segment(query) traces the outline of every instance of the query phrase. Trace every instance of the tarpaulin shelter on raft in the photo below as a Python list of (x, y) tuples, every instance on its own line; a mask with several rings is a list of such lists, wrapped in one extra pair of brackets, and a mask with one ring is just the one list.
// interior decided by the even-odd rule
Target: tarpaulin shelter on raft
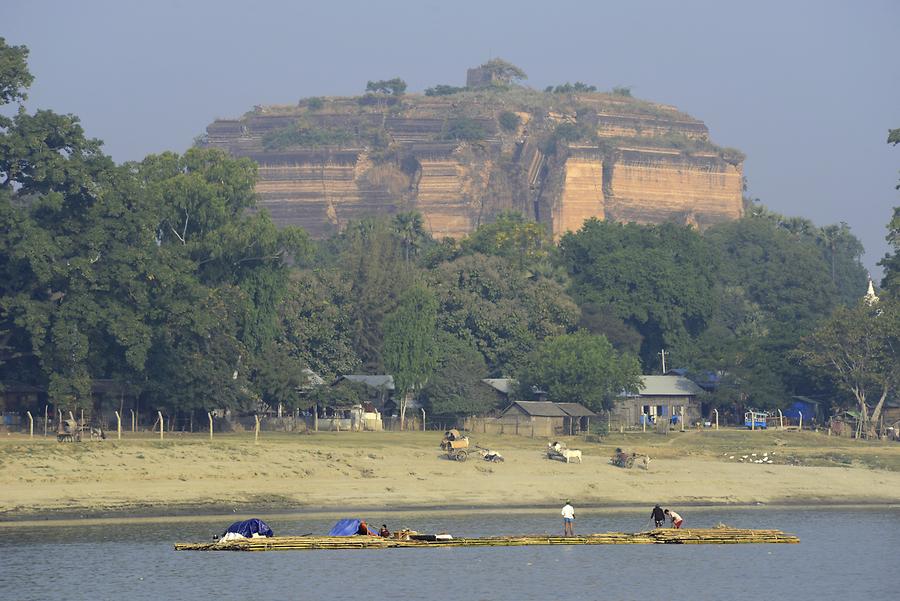
[(266, 523), (259, 519), (254, 518), (233, 523), (225, 530), (224, 537), (230, 534), (243, 536), (244, 538), (263, 537), (274, 537), (273, 531)]
[[(334, 525), (328, 534), (328, 536), (352, 536), (357, 534), (362, 520), (358, 519), (341, 519)], [(367, 530), (369, 535), (377, 536), (377, 532), (374, 531), (366, 525)]]

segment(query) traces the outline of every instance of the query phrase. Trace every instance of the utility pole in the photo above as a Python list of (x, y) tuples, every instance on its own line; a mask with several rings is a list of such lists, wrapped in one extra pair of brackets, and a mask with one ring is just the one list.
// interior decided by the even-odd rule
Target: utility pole
[(657, 353), (661, 356), (662, 364), (662, 374), (665, 375), (667, 370), (666, 369), (666, 350), (662, 349), (660, 353)]

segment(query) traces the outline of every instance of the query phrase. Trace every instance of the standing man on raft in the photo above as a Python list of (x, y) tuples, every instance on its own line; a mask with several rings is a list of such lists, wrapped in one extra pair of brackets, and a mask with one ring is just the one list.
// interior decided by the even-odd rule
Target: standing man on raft
[(562, 509), (561, 514), (563, 518), (564, 526), (564, 536), (568, 537), (570, 536), (574, 536), (574, 508), (571, 504), (570, 500), (566, 500), (564, 507)]
[(651, 514), (651, 518), (654, 523), (656, 528), (660, 528), (664, 525), (666, 517), (665, 513), (658, 503), (653, 509)]

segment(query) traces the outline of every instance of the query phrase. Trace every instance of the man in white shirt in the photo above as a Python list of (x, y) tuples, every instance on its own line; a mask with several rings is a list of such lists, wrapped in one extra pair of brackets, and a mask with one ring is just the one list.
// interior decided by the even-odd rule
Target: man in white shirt
[(673, 528), (680, 529), (683, 522), (683, 518), (677, 513), (668, 509), (664, 510), (664, 514), (670, 518)]
[(567, 499), (561, 513), (564, 523), (564, 536), (574, 536), (574, 508)]

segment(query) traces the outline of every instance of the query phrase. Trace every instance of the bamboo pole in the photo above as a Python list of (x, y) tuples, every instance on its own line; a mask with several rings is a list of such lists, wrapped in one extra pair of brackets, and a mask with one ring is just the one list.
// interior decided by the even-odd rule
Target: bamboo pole
[(255, 438), (254, 440), (255, 444), (258, 444), (258, 440), (260, 431), (260, 420), (258, 415), (255, 415)]
[(45, 404), (44, 419), (44, 430), (43, 434), (46, 438), (47, 435), (49, 422), (48, 421), (48, 408), (49, 408), (47, 404)]
[(131, 409), (132, 427), (132, 433), (136, 433), (136, 415), (134, 409)]
[(210, 440), (213, 440), (213, 418), (211, 412), (207, 412), (209, 423), (209, 434)]
[(117, 421), (117, 439), (121, 440), (122, 432), (122, 424), (120, 412), (117, 410), (115, 410), (115, 413)]
[(164, 440), (164, 419), (162, 414), (161, 411), (158, 411), (158, 416), (160, 427), (160, 440)]
[(29, 437), (33, 439), (34, 421), (33, 417), (30, 411), (26, 411), (28, 419), (29, 419)]

